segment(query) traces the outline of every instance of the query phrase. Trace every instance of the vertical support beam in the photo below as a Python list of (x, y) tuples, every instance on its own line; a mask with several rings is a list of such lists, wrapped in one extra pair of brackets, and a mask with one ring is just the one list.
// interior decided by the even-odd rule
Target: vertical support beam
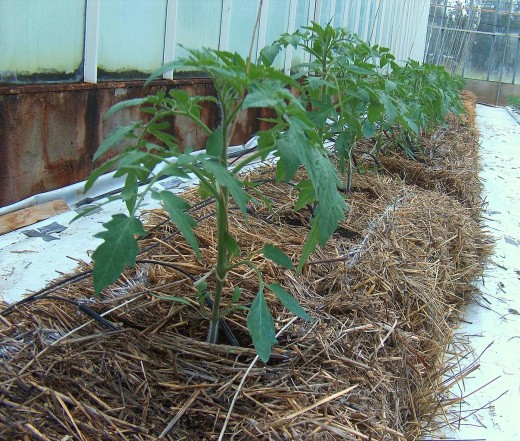
[[(335, 19), (336, 7), (336, 0), (330, 0), (329, 16), (327, 20), (327, 22), (333, 18), (334, 17)], [(334, 21), (336, 20), (334, 20), (331, 22), (333, 27), (334, 27)]]
[[(310, 2), (312, 4), (313, 2), (315, 6), (314, 11), (314, 16), (313, 21), (320, 23), (321, 16), (322, 4), (323, 0), (315, 0)], [(309, 11), (309, 16), (311, 15)]]
[(354, 27), (351, 31), (359, 35), (360, 31), (359, 33), (360, 27), (361, 3), (367, 0), (356, 0), (356, 8), (354, 22)]
[(496, 104), (498, 107), (501, 97), (503, 80), (504, 66), (506, 55), (510, 34), (510, 24), (513, 11), (513, 0), (510, 0), (510, 5), (505, 37), (503, 35), (504, 40), (504, 44), (501, 62), (500, 67), (500, 72), (498, 86), (496, 101), (495, 105)]
[(87, 0), (86, 6), (85, 23), (84, 57), (84, 64), (83, 68), (84, 72), (84, 82), (97, 83), (98, 46), (99, 42), (99, 20), (100, 0)]
[[(174, 60), (174, 55), (177, 42), (176, 24), (178, 9), (178, 0), (168, 0), (167, 3), (166, 15), (165, 32), (164, 42), (163, 63), (164, 65)], [(163, 78), (173, 80), (173, 71), (168, 71), (163, 74)]]
[(388, 36), (390, 25), (393, 15), (388, 11), (389, 3), (384, 1), (381, 6), (380, 16), (381, 18), (380, 23), (380, 27), (376, 43), (382, 46), (389, 47), (388, 40), (389, 40)]
[[(295, 32), (296, 24), (296, 20), (297, 6), (298, 0), (290, 0), (289, 7), (289, 13), (288, 20), (287, 33), (291, 34)], [(292, 45), (290, 45), (285, 49), (284, 72), (289, 75), (291, 68), (294, 49)]]
[(222, 7), (221, 22), (220, 31), (219, 46), (219, 50), (228, 50), (229, 44), (230, 19), (231, 13), (231, 0), (222, 0)]
[(257, 53), (255, 58), (257, 59), (259, 51), (266, 46), (268, 16), (269, 0), (263, 0), (262, 5), (258, 34)]
[[(351, 6), (351, 2), (347, 3), (346, 1), (345, 3), (343, 12), (343, 16), (341, 20), (342, 26), (344, 28), (348, 28), (348, 20)], [(348, 30), (352, 32), (352, 30), (350, 29)]]

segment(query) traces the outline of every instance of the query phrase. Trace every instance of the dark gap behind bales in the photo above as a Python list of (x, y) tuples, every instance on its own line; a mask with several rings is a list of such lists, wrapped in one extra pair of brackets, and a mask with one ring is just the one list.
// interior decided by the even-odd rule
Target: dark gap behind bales
[[(478, 179), (478, 136), (474, 124), (474, 103), (466, 94), (468, 117), (449, 117), (447, 126), (422, 140), (427, 159), (423, 163), (411, 162), (397, 155), (382, 157), (385, 172), (355, 175), (349, 213), (332, 241), (312, 255), (301, 276), (282, 270), (260, 256), (255, 260), (268, 282), (284, 285), (316, 320), (313, 324), (296, 321), (283, 332), (268, 364), (257, 363), (249, 373), (233, 408), (224, 439), (298, 439), (411, 440), (419, 438), (422, 424), (440, 410), (438, 396), (445, 367), (442, 358), (462, 308), (474, 295), (473, 281), (482, 273), (485, 259), (492, 252), (488, 235), (480, 228), (480, 183)], [(205, 343), (206, 322), (200, 315), (191, 278), (203, 275), (209, 268), (196, 261), (188, 245), (175, 231), (164, 212), (157, 210), (147, 214), (148, 225), (159, 225), (142, 244), (142, 249), (155, 245), (138, 258), (166, 263), (175, 267), (145, 263), (128, 272), (91, 307), (100, 313), (119, 307), (105, 316), (122, 330), (110, 333), (91, 322), (80, 329), (88, 320), (72, 305), (47, 299), (28, 304), (2, 320), (0, 335), (0, 439), (70, 439), (154, 440), (170, 426), (163, 439), (217, 439), (239, 382), (254, 359), (243, 312), (229, 314), (229, 325), (244, 347), (212, 346)], [(298, 192), (291, 185), (266, 182), (262, 188), (275, 201), (271, 210), (262, 205), (252, 205), (248, 226), (237, 211), (232, 227), (244, 255), (259, 249), (267, 242), (280, 247), (296, 262), (308, 229), (309, 213), (291, 211)], [(205, 263), (216, 261), (213, 208), (211, 203), (196, 212), (201, 224), (196, 231)], [(257, 280), (247, 267), (241, 267), (229, 275), (228, 294), (240, 286), (246, 305), (257, 294)], [(72, 299), (92, 297), (91, 279), (64, 288), (53, 294)], [(273, 297), (266, 296), (280, 330), (292, 317)], [(270, 181), (273, 176), (273, 168), (267, 166), (252, 173), (249, 179)], [(184, 297), (189, 305), (157, 299), (155, 295)], [(195, 190), (190, 192), (194, 203), (198, 198)], [(78, 329), (68, 337), (60, 340), (67, 332)]]

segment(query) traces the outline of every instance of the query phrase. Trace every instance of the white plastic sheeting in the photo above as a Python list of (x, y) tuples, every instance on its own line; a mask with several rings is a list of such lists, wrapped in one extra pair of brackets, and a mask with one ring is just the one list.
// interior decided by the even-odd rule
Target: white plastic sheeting
[[(485, 225), (496, 239), (495, 253), (479, 286), (483, 296), (465, 310), (465, 321), (458, 331), (457, 340), (471, 344), (474, 358), (479, 356), (480, 368), (465, 379), (457, 393), (468, 398), (460, 406), (458, 418), (463, 418), (459, 423), (455, 422), (450, 430), (446, 429), (442, 435), (447, 439), (464, 440), (506, 441), (520, 440), (520, 419), (517, 412), (520, 407), (520, 193), (520, 127), (504, 108), (496, 108), (479, 105), (477, 111), (477, 121), (481, 136), (482, 177), (484, 185), (483, 195), (487, 201)], [(473, 359), (469, 356), (460, 366), (462, 370)]]

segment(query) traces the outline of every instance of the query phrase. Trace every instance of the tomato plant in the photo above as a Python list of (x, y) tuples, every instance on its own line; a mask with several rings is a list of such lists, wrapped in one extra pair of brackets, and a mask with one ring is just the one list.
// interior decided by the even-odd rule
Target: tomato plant
[[(316, 243), (324, 244), (337, 228), (338, 221), (343, 220), (346, 203), (338, 191), (341, 182), (305, 109), (287, 88), (296, 85), (294, 80), (269, 66), (252, 63), (235, 53), (206, 49), (189, 51), (189, 57), (167, 65), (153, 75), (158, 76), (167, 70), (198, 70), (210, 76), (215, 86), (217, 96), (190, 96), (185, 91), (173, 89), (168, 92), (118, 103), (108, 112), (108, 116), (128, 106), (141, 106), (141, 111), (151, 116), (147, 122), (140, 121), (117, 129), (104, 142), (96, 154), (94, 160), (122, 141), (126, 144), (122, 152), (93, 172), (86, 185), (87, 191), (99, 176), (109, 168), (116, 166), (116, 176), (126, 176), (123, 198), (128, 209), (128, 215), (118, 214), (104, 225), (105, 230), (97, 235), (104, 241), (93, 253), (95, 293), (99, 293), (118, 278), (127, 265), (133, 265), (138, 251), (136, 236), (145, 234), (144, 228), (136, 214), (146, 194), (160, 201), (199, 259), (201, 255), (194, 231), (198, 224), (187, 212), (191, 205), (181, 196), (154, 189), (154, 184), (165, 176), (188, 177), (191, 173), (199, 179), (199, 190), (204, 197), (210, 196), (215, 200), (217, 227), (217, 262), (207, 275), (214, 278), (214, 292), (207, 292), (206, 278), (196, 283), (203, 296), (210, 296), (213, 305), (209, 317), (208, 342), (217, 343), (219, 320), (223, 314), (221, 303), (228, 272), (240, 265), (247, 265), (256, 272), (259, 282), (258, 292), (249, 309), (247, 325), (257, 352), (262, 360), (267, 361), (275, 340), (274, 322), (264, 297), (264, 288), (271, 290), (291, 312), (307, 320), (311, 320), (295, 299), (280, 285), (265, 285), (261, 274), (250, 256), (243, 257), (229, 230), (229, 211), (231, 203), (236, 204), (247, 219), (247, 205), (252, 198), (246, 191), (248, 182), (241, 179), (240, 172), (254, 160), (273, 154), (278, 157), (277, 174), (281, 179), (290, 180), (302, 164), (308, 172), (310, 189), (317, 202), (309, 235), (302, 252), (299, 269), (315, 248)], [(228, 168), (228, 149), (240, 111), (256, 107), (271, 108), (276, 115), (272, 129), (258, 133), (258, 151)], [(205, 152), (193, 156), (189, 150), (181, 151), (175, 138), (168, 133), (169, 121), (174, 116), (187, 117), (208, 135)], [(204, 101), (216, 104), (220, 114), (220, 124), (212, 130), (200, 118), (201, 105)], [(289, 257), (273, 245), (267, 244), (261, 251), (265, 257), (286, 268), (294, 269)], [(142, 191), (139, 182), (148, 182)], [(239, 291), (233, 297), (238, 300)], [(162, 168), (155, 169), (162, 162)]]

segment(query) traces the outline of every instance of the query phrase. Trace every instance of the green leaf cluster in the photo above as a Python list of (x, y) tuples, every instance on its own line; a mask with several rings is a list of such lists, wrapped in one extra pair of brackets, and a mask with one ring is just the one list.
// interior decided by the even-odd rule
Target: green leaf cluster
[[(93, 254), (95, 292), (99, 293), (117, 279), (126, 267), (135, 264), (138, 247), (136, 238), (146, 234), (137, 216), (147, 194), (160, 202), (199, 260), (203, 257), (197, 240), (197, 221), (190, 215), (191, 205), (182, 196), (156, 189), (155, 184), (164, 177), (198, 177), (200, 196), (213, 198), (216, 206), (217, 264), (196, 284), (202, 309), (209, 319), (208, 342), (217, 343), (220, 319), (231, 310), (248, 309), (247, 325), (257, 352), (262, 360), (267, 361), (276, 342), (274, 321), (266, 301), (266, 288), (292, 313), (305, 320), (312, 320), (294, 298), (279, 284), (266, 285), (254, 260), (258, 253), (287, 270), (300, 270), (317, 245), (326, 243), (343, 219), (348, 208), (340, 191), (344, 187), (349, 190), (355, 159), (353, 147), (358, 139), (376, 137), (380, 149), (383, 134), (412, 158), (417, 153), (413, 141), (421, 130), (429, 130), (443, 122), (448, 112), (461, 110), (459, 92), (463, 84), (460, 78), (451, 76), (442, 68), (409, 61), (403, 65), (398, 64), (388, 48), (367, 44), (345, 30), (313, 24), (292, 34), (285, 34), (263, 50), (257, 63), (230, 52), (207, 49), (187, 51), (187, 57), (166, 65), (152, 75), (150, 81), (168, 71), (200, 71), (212, 78), (216, 93), (211, 96), (193, 96), (182, 90), (173, 89), (145, 97), (120, 102), (111, 108), (107, 117), (130, 107), (139, 107), (143, 119), (115, 129), (103, 142), (93, 159), (99, 159), (113, 150), (113, 155), (91, 174), (85, 186), (87, 191), (102, 174), (114, 168), (116, 177), (124, 177), (125, 185), (120, 197), (125, 201), (129, 215), (117, 214), (104, 225), (105, 230), (97, 235), (103, 242)], [(277, 157), (276, 178), (291, 182), (301, 166), (307, 171), (308, 178), (295, 185), (300, 192), (295, 208), (311, 207), (311, 227), (296, 268), (290, 258), (274, 245), (266, 244), (259, 252), (244, 256), (229, 228), (229, 209), (236, 204), (247, 221), (248, 204), (259, 199), (270, 205), (260, 186), (242, 179), (240, 172), (254, 161), (270, 155)], [(228, 168), (228, 150), (240, 112), (252, 108), (268, 108), (272, 110), (272, 128), (258, 133), (258, 150)], [(228, 271), (243, 265), (252, 268), (258, 277), (258, 292), (250, 305), (241, 304), (241, 289), (236, 287), (226, 310), (221, 307)], [(172, 134), (171, 126), (176, 117), (187, 118), (207, 136), (204, 154), (191, 155), (192, 146), (182, 146)], [(272, 67), (273, 59), (288, 46), (304, 49), (310, 61), (295, 67), (290, 77)], [(201, 118), (202, 105), (214, 104), (219, 114), (217, 127), (209, 127)], [(348, 178), (344, 184), (324, 145), (324, 140), (333, 140), (341, 171)], [(211, 299), (211, 311), (207, 312), (203, 306), (205, 299)], [(206, 283), (206, 277), (213, 277), (213, 284)], [(290, 92), (291, 88), (298, 90), (297, 97)]]

